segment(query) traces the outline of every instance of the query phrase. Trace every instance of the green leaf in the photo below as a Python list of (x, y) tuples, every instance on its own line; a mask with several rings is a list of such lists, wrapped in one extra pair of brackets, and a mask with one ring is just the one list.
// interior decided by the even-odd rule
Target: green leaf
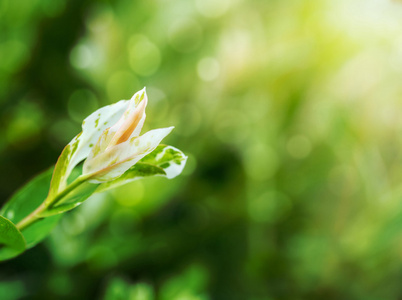
[(52, 176), (53, 168), (50, 168), (37, 176), (26, 184), (13, 195), (9, 201), (5, 204), (0, 212), (1, 215), (7, 218), (16, 224), (33, 211), (44, 201), (47, 196), (50, 184), (50, 181)]
[(42, 219), (39, 220), (22, 230), (22, 233), (25, 238), (27, 245), (27, 249), (31, 248), (40, 242), (50, 234), (50, 233), (57, 224), (61, 216), (62, 215), (57, 215), (53, 216)]
[(0, 260), (5, 260), (16, 256), (23, 252), (26, 248), (26, 243), (21, 233), (15, 226), (11, 221), (1, 216), (0, 217)]
[(97, 193), (105, 191), (122, 185), (135, 180), (146, 177), (153, 176), (166, 176), (165, 171), (161, 168), (153, 165), (142, 163), (138, 163), (133, 166), (117, 179), (104, 183), (100, 184), (96, 191)]
[[(53, 172), (53, 168), (51, 168), (37, 176), (14, 194), (1, 210), (0, 214), (16, 224), (41, 205), (41, 204), (46, 198), (49, 190), (51, 178)], [(32, 247), (42, 240), (47, 236), (57, 223), (59, 219), (59, 216), (55, 216), (39, 220), (28, 227), (22, 230), (22, 233), (25, 238), (28, 248)]]
[(165, 171), (167, 179), (171, 179), (179, 175), (183, 170), (187, 160), (187, 156), (186, 156), (178, 149), (172, 146), (164, 145), (160, 145), (155, 148), (155, 150), (143, 158), (140, 162), (155, 165), (163, 169)]
[(155, 150), (146, 156), (117, 179), (101, 184), (95, 192), (102, 192), (141, 178), (153, 176), (162, 176), (170, 179), (175, 177), (181, 173), (185, 165), (187, 158), (181, 151), (171, 146), (160, 145), (155, 148)]

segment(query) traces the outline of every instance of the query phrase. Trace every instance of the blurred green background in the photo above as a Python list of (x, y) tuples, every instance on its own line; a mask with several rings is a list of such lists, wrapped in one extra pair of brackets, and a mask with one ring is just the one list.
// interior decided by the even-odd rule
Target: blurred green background
[(384, 0), (169, 0), (114, 1), (74, 0), (0, 0), (0, 103), (1, 203), (5, 202), (18, 187), (55, 162), (62, 149), (79, 131), (82, 119), (99, 107), (125, 99), (146, 85), (149, 98), (145, 130), (174, 125), (176, 130), (163, 141), (184, 151), (189, 157), (184, 174), (173, 180), (154, 178), (138, 181), (106, 194), (97, 195), (64, 217), (47, 240), (16, 259), (0, 264), (0, 299), (206, 300), (211, 299), (291, 300), (306, 299), (402, 299), (402, 119), (399, 112), (402, 108), (402, 3)]

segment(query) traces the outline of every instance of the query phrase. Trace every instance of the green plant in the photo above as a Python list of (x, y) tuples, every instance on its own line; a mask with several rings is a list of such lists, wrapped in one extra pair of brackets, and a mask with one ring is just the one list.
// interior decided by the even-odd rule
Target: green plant
[(0, 260), (8, 259), (16, 256), (35, 245), (48, 235), (58, 221), (62, 213), (66, 212), (78, 206), (93, 194), (108, 190), (137, 179), (149, 176), (163, 176), (169, 178), (173, 178), (180, 174), (185, 165), (187, 158), (181, 151), (171, 146), (160, 145), (161, 140), (170, 133), (173, 127), (163, 128), (152, 130), (140, 136), (140, 132), (145, 120), (145, 109), (148, 101), (145, 88), (135, 94), (130, 100), (123, 100), (111, 105), (100, 108), (85, 119), (82, 124), (82, 132), (72, 139), (62, 152), (54, 168), (48, 170), (37, 176), (14, 194), (1, 210), (0, 225)]

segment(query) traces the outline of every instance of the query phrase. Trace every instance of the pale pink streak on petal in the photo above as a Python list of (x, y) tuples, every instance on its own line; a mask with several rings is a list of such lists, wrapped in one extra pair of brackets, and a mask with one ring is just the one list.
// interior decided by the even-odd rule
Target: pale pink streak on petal
[[(113, 137), (107, 148), (109, 148), (115, 145), (119, 144), (128, 140), (135, 129), (136, 129), (140, 122), (145, 112), (145, 110), (147, 103), (147, 98), (146, 98), (138, 104), (138, 105), (129, 115), (124, 121)], [(124, 114), (123, 117), (121, 118), (124, 118)]]

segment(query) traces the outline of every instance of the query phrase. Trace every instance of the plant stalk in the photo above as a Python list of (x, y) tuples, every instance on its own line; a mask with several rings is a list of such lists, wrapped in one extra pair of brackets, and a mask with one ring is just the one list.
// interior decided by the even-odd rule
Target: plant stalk
[(61, 200), (68, 194), (84, 182), (90, 177), (88, 176), (80, 176), (60, 192), (52, 199), (46, 198), (39, 207), (19, 222), (17, 223), (16, 227), (21, 231), (30, 225), (39, 220), (43, 218), (41, 215), (47, 208), (52, 207), (60, 203)]
[(41, 219), (37, 216), (41, 213), (46, 210), (45, 201), (39, 206), (39, 207), (26, 217), (16, 224), (17, 229), (21, 231), (39, 219)]

